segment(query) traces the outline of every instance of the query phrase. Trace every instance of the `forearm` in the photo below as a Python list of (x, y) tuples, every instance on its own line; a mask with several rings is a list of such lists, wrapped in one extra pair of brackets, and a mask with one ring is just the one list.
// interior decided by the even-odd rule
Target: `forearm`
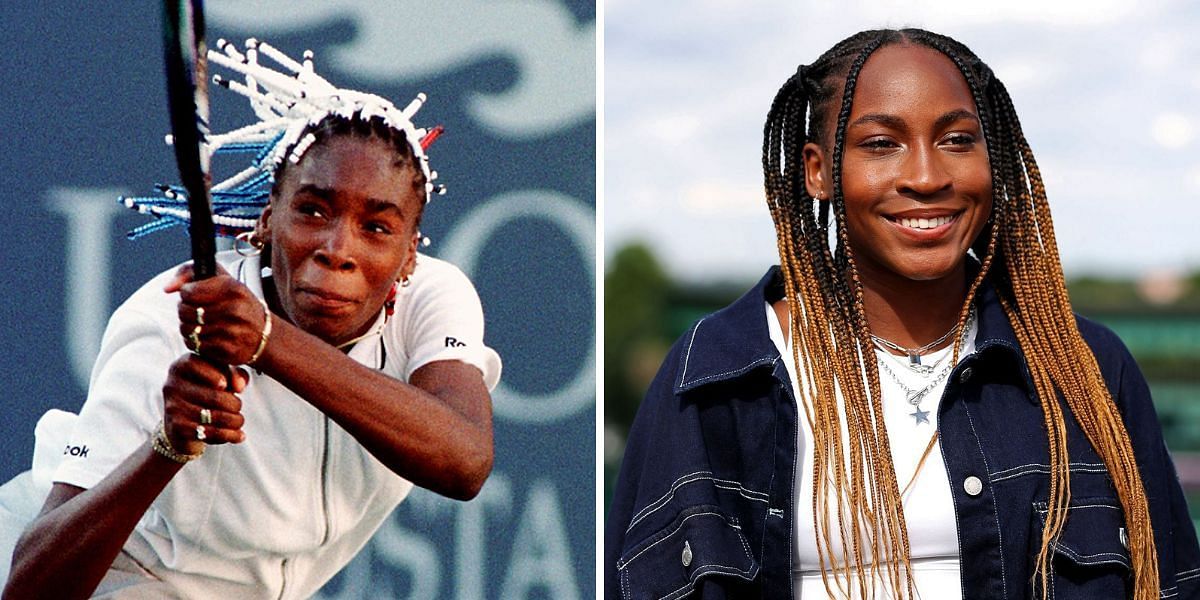
[[(361, 365), (333, 347), (279, 319), (267, 350), (255, 365), (333, 419), (388, 468), (417, 485), (453, 498), (468, 499), (478, 492), (491, 469), (493, 455), (490, 401), (477, 368), (459, 365), (474, 374), (477, 381), (464, 382), (452, 368), (423, 368), (413, 375), (411, 385)], [(468, 398), (456, 404), (450, 398)]]
[(106, 478), (88, 491), (56, 483), (41, 514), (19, 540), (14, 553), (11, 573), (3, 598), (88, 598), (105, 574), (145, 511), (182, 466), (157, 454), (146, 444), (137, 450)]

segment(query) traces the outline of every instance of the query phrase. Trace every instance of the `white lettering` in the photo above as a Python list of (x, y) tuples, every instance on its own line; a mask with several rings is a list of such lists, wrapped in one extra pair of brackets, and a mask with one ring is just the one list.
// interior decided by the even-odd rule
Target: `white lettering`
[(471, 501), (457, 505), (457, 527), (455, 543), (456, 580), (455, 587), (457, 600), (479, 600), (487, 597), (484, 582), (495, 578), (487, 578), (484, 566), (498, 562), (487, 558), (485, 551), (489, 540), (494, 540), (497, 536), (489, 536), (485, 527), (485, 513), (490, 509), (506, 512), (511, 508), (513, 494), (508, 478), (495, 472), (485, 484), (478, 497)]
[(121, 190), (98, 188), (51, 188), (46, 207), (67, 219), (66, 244), (66, 341), (73, 374), (80, 387), (86, 391), (90, 374), (110, 311), (110, 254), (113, 219), (123, 210), (116, 200)]
[(532, 590), (543, 588), (548, 592), (548, 596), (560, 600), (579, 600), (569, 545), (556, 492), (549, 481), (537, 480), (532, 487), (526, 507), (519, 522), (508, 572), (499, 597), (506, 599), (517, 599), (528, 598)]
[[(438, 597), (441, 583), (441, 566), (438, 556), (437, 548), (423, 536), (409, 531), (398, 525), (394, 514), (385, 525), (375, 534), (373, 548), (375, 556), (383, 563), (408, 573), (411, 578), (410, 593), (402, 598), (422, 599)], [(359, 579), (371, 582), (371, 590), (362, 598), (401, 598), (399, 590), (392, 589), (391, 578), (375, 577)]]
[[(575, 244), (581, 265), (588, 270), (590, 281), (595, 281), (595, 215), (579, 201), (555, 191), (545, 190), (525, 190), (498, 195), (488, 200), (458, 222), (445, 241), (440, 257), (460, 267), (470, 278), (474, 274), (481, 251), (491, 240), (499, 229), (510, 222), (525, 219), (544, 220), (559, 226)], [(574, 379), (563, 387), (543, 395), (524, 394), (501, 381), (493, 394), (494, 408), (496, 416), (520, 423), (546, 423), (566, 418), (592, 405), (595, 397), (595, 364), (596, 356), (594, 340), (579, 339), (572, 342), (587, 344), (589, 351)]]

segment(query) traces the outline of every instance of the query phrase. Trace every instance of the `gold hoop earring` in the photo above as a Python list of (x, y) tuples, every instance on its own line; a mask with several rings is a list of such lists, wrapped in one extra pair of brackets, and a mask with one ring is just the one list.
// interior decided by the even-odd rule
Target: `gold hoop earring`
[(235, 238), (234, 249), (240, 255), (247, 258), (259, 255), (264, 247), (264, 242), (254, 230), (239, 233)]

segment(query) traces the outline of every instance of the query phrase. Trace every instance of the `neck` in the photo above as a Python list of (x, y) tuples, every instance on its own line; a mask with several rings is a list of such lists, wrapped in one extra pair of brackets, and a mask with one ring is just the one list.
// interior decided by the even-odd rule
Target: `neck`
[[(936, 280), (916, 281), (899, 277), (892, 273), (880, 274), (860, 271), (859, 275), (863, 286), (863, 306), (871, 333), (907, 348), (918, 348), (940, 338), (957, 323), (964, 304), (969, 283), (964, 262), (954, 273)], [(943, 347), (953, 341), (953, 337), (937, 347)]]

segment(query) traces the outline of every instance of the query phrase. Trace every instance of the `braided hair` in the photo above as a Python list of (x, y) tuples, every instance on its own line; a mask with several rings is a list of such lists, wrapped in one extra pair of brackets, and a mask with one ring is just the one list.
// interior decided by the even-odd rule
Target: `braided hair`
[[(231, 237), (252, 231), (269, 198), (278, 191), (278, 182), (290, 164), (298, 163), (310, 146), (336, 135), (353, 135), (362, 138), (376, 137), (394, 146), (401, 163), (414, 167), (420, 193), (427, 203), (433, 194), (444, 194), (445, 187), (434, 183), (438, 173), (430, 168), (426, 149), (442, 134), (442, 127), (418, 128), (411, 120), (427, 99), (422, 92), (402, 110), (384, 98), (360, 91), (337, 87), (315, 72), (313, 52), (305, 51), (302, 61), (297, 61), (270, 45), (252, 38), (245, 41), (245, 53), (224, 39), (206, 53), (207, 61), (244, 76), (242, 81), (216, 74), (211, 81), (247, 99), (258, 121), (222, 134), (207, 134), (204, 146), (208, 158), (224, 155), (251, 155), (248, 167), (214, 184), (210, 190), (216, 234)], [(178, 185), (158, 185), (156, 196), (119, 198), (127, 207), (156, 218), (126, 234), (132, 239), (190, 222), (185, 189)]]
[[(1133, 571), (1134, 599), (1149, 600), (1160, 596), (1157, 560), (1146, 495), (1126, 430), (1094, 356), (1079, 333), (1067, 294), (1042, 178), (1006, 88), (974, 53), (954, 39), (918, 29), (864, 31), (841, 41), (784, 83), (770, 107), (764, 130), (763, 161), (767, 202), (774, 221), (790, 316), (790, 330), (803, 407), (814, 436), (814, 508), (818, 555), (827, 592), (833, 595), (828, 576), (836, 538), (841, 541), (840, 564), (853, 568), (860, 590), (871, 590), (870, 580), (884, 579), (897, 597), (913, 597), (908, 534), (882, 410), (878, 366), (861, 358), (873, 348), (863, 303), (863, 288), (848, 239), (842, 177), (844, 140), (857, 78), (868, 58), (882, 46), (919, 44), (949, 57), (965, 79), (977, 107), (991, 167), (993, 197), (991, 218), (971, 247), (982, 266), (969, 287), (956, 328), (964, 330), (974, 296), (985, 278), (995, 289), (1023, 350), (1044, 415), (1050, 467), (1048, 512), (1035, 565), (1034, 583), (1047, 598), (1052, 550), (1065, 525), (1070, 494), (1066, 423), (1060, 396), (1103, 461), (1123, 507)], [(832, 123), (832, 201), (817, 201), (807, 193), (802, 153), (806, 142), (826, 145), (826, 128)], [(842, 596), (847, 594), (840, 577), (834, 580)], [(868, 570), (864, 564), (864, 551), (874, 558)]]

